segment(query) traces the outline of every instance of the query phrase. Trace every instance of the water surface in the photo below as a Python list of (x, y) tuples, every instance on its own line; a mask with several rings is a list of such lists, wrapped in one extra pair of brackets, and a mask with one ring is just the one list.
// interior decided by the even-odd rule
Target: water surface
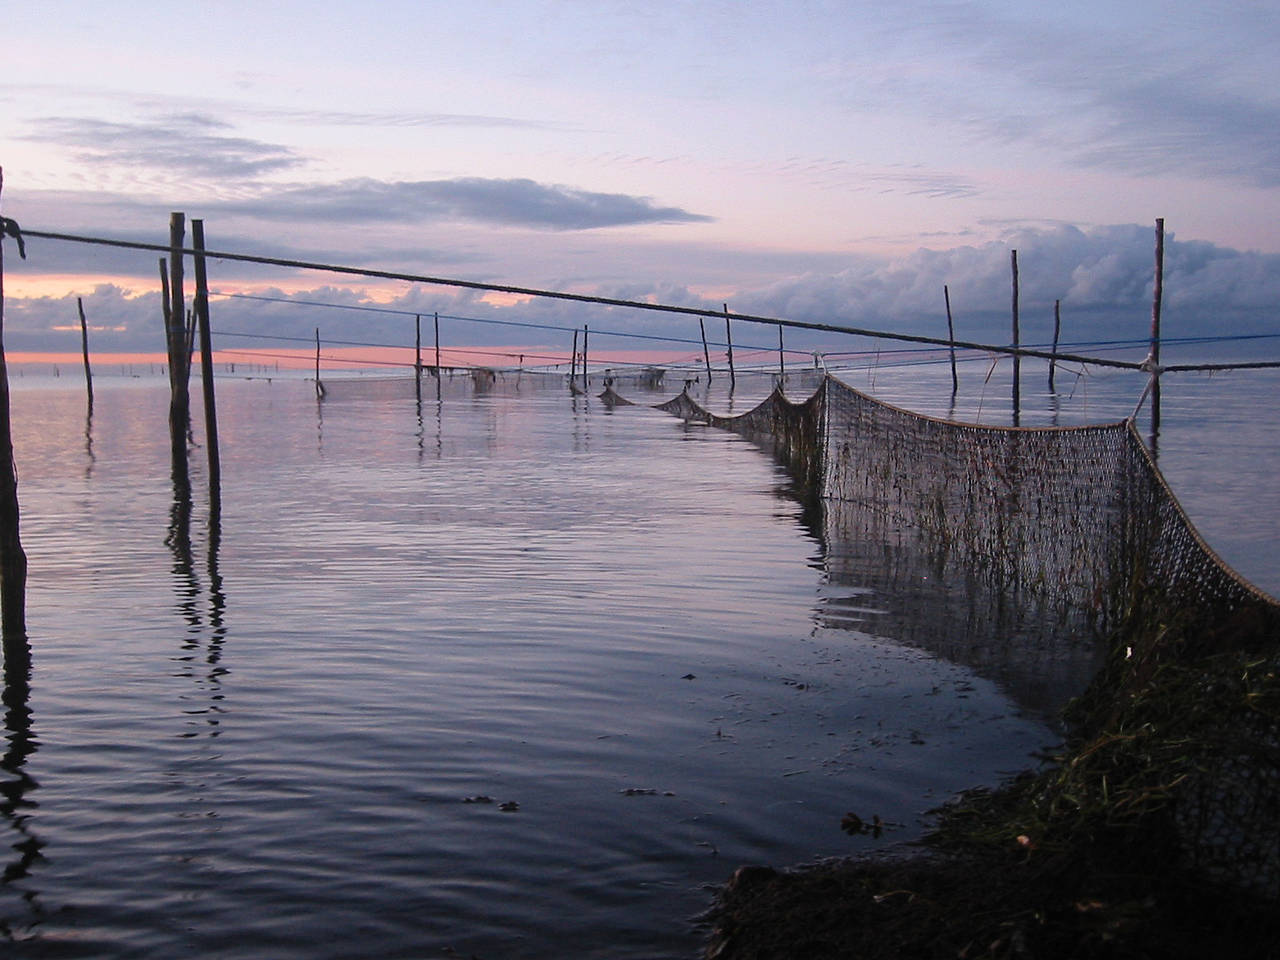
[[(192, 450), (194, 497), (176, 496), (169, 475), (165, 388), (155, 379), (100, 381), (91, 422), (78, 387), (19, 382), (13, 398), (33, 650), (29, 692), (11, 683), (5, 775), (0, 928), (16, 957), (693, 957), (701, 940), (692, 920), (737, 865), (849, 854), (919, 834), (926, 811), (959, 790), (1026, 766), (1032, 753), (1057, 739), (1051, 720), (1016, 681), (905, 643), (873, 550), (834, 558), (779, 467), (749, 442), (639, 406), (614, 408), (532, 379), (505, 377), (485, 392), (461, 377), (417, 398), (406, 384), (333, 386), (323, 403), (299, 380), (219, 381), (224, 508), (213, 525), (203, 490), (203, 447)], [(840, 832), (846, 810), (894, 825), (882, 840)], [(1198, 461), (1168, 441), (1180, 477), (1193, 482)], [(1189, 498), (1212, 520), (1216, 494)]]

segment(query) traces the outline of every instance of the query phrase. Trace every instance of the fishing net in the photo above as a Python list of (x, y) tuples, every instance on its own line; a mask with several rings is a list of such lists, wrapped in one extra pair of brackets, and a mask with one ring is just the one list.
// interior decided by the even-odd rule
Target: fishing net
[(1225, 565), (1196, 532), (1129, 421), (1063, 429), (980, 426), (927, 417), (885, 404), (828, 376), (809, 400), (793, 404), (779, 389), (751, 411), (735, 417), (717, 416), (683, 393), (659, 407), (682, 418), (733, 431), (767, 446), (820, 503), (829, 574), (862, 584), (878, 563), (884, 596), (896, 593), (907, 608), (927, 589), (932, 616), (889, 620), (899, 640), (1030, 682), (1051, 662), (1070, 663), (1068, 686), (1085, 666), (1094, 679), (1067, 712), (1073, 731), (1069, 750), (1055, 770), (1037, 780), (1032, 804), (1043, 815), (1041, 843), (1052, 847), (1055, 834), (1104, 833), (1158, 872), (1172, 855), (1189, 868), (1271, 900), (1280, 897), (1280, 606)]

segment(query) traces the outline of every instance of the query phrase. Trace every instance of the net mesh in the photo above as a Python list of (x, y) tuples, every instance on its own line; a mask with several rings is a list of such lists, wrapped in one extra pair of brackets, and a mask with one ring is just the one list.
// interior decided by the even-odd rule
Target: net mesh
[[(898, 591), (929, 582), (942, 616), (898, 624), (903, 642), (918, 643), (961, 662), (994, 661), (1012, 673), (1032, 674), (1050, 659), (1033, 655), (1021, 663), (1008, 638), (1042, 652), (1084, 635), (1099, 639), (1088, 667), (1097, 674), (1069, 713), (1076, 729), (1075, 755), (1064, 760), (1064, 774), (1045, 788), (1050, 803), (1094, 791), (1107, 824), (1167, 825), (1183, 863), (1273, 901), (1280, 895), (1280, 646), (1280, 605), (1233, 572), (1197, 534), (1130, 421), (1068, 428), (1026, 428), (971, 425), (927, 417), (888, 405), (828, 376), (809, 400), (794, 404), (779, 390), (739, 417), (717, 416), (683, 393), (659, 406), (673, 415), (739, 433), (770, 448), (798, 481), (819, 498), (830, 571), (849, 558), (864, 577), (868, 559), (878, 560)], [(997, 636), (996, 649), (960, 639)], [(880, 556), (867, 558), (868, 544), (879, 544)]]

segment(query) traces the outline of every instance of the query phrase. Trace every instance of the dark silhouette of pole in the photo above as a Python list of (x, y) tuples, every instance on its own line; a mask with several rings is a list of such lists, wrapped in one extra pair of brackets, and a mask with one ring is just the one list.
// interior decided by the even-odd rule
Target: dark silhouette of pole
[(956, 362), (954, 331), (948, 286), (944, 284), (944, 298), (946, 309), (951, 370), (953, 385), (953, 398), (958, 391), (958, 378)]
[(588, 328), (585, 323), (583, 329), (582, 354), (582, 364), (581, 373), (583, 390), (586, 391), (589, 385), (588, 382), (587, 365), (588, 361)]
[(220, 512), (220, 462), (211, 337), (203, 221), (199, 219), (192, 219), (192, 246), (197, 252), (193, 258), (196, 288), (194, 309), (200, 340), (202, 387), (209, 477), (209, 496), (211, 512), (216, 513)]
[(725, 317), (727, 350), (727, 355), (730, 377), (730, 390), (732, 391), (736, 384), (736, 379), (733, 355), (733, 349), (730, 326), (729, 311), (726, 302), (723, 307)]
[(190, 419), (188, 385), (188, 357), (183, 286), (183, 258), (185, 231), (185, 215), (180, 212), (173, 212), (170, 221), (169, 293), (170, 305), (167, 323), (171, 394), (169, 416), (171, 447), (172, 473), (175, 483), (189, 484), (186, 439)]
[(88, 413), (92, 416), (94, 400), (87, 332), (87, 321), (83, 306), (82, 298), (78, 297), (77, 302), (80, 325), (82, 336), (82, 346), (83, 362), (86, 380)]
[[(20, 514), (11, 430), (9, 384), (3, 342), (3, 249), (5, 236), (13, 237), (17, 242), (20, 256), (26, 258), (20, 227), (13, 221), (0, 217), (0, 625), (7, 664), (11, 656), (15, 657), (27, 648), (25, 613), (25, 589), (27, 577), (27, 559), (20, 540)], [(0, 191), (3, 187), (3, 172), (0, 168)]]
[(421, 315), (415, 315), (415, 376), (420, 379), (422, 371), (421, 354)]
[(1149, 357), (1151, 372), (1151, 448), (1154, 455), (1157, 448), (1160, 422), (1160, 347), (1164, 246), (1164, 218), (1158, 218), (1155, 222), (1155, 259), (1151, 335)]
[(712, 377), (712, 370), (709, 357), (709, 351), (706, 337), (705, 324), (703, 318), (699, 317), (699, 322), (700, 330), (704, 352), (704, 360), (706, 367), (708, 385), (711, 381)]
[(1052, 350), (1052, 355), (1049, 363), (1048, 386), (1050, 393), (1055, 392), (1055, 380), (1056, 358), (1060, 334), (1060, 300), (1055, 300), (1054, 311), (1054, 330)]
[[(1016, 351), (1020, 346), (1019, 307), (1019, 286), (1017, 256), (1017, 251), (1012, 249), (1011, 254), (1012, 284), (1012, 346)], [(1020, 365), (1021, 357), (1014, 352), (1013, 359), (1012, 398), (1013, 406), (1013, 421), (1015, 426), (1019, 425), (1020, 415)]]
[(433, 313), (434, 329), (434, 339), (435, 365), (437, 380), (440, 380), (441, 362), (440, 347), (439, 324), (438, 312)]
[(321, 344), (319, 327), (315, 328), (315, 342), (316, 346), (315, 355), (315, 386), (317, 398), (322, 399), (325, 393), (321, 378), (320, 370), (321, 358)]

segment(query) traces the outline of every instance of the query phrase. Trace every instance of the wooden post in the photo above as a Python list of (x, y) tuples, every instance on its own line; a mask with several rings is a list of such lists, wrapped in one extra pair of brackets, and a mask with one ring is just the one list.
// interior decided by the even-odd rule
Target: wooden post
[(732, 391), (736, 383), (736, 379), (733, 356), (733, 349), (730, 326), (729, 313), (726, 302), (723, 306), (726, 324), (727, 357), (730, 376), (730, 390)]
[(421, 315), (415, 315), (415, 376), (420, 379), (422, 370), (421, 355)]
[(1060, 300), (1055, 300), (1054, 313), (1054, 329), (1053, 342), (1051, 354), (1052, 354), (1049, 364), (1048, 386), (1050, 393), (1055, 392), (1055, 379), (1056, 357), (1059, 342), (1060, 332)]
[(82, 339), (83, 362), (86, 379), (88, 413), (92, 416), (94, 401), (92, 379), (87, 334), (87, 322), (83, 306), (82, 298), (78, 297), (77, 301)]
[(578, 332), (576, 327), (573, 332), (573, 342), (571, 358), (570, 385), (572, 385), (576, 379), (577, 371), (578, 347)]
[(189, 427), (188, 354), (186, 343), (185, 304), (183, 289), (183, 254), (185, 231), (185, 214), (175, 211), (170, 218), (170, 255), (169, 260), (170, 310), (168, 328), (170, 337), (169, 354), (171, 394), (169, 417), (173, 478), (176, 483), (186, 485), (189, 481), (186, 441), (186, 435)]
[[(20, 540), (20, 512), (17, 491), (17, 476), (13, 453), (8, 375), (3, 343), (3, 242), (6, 235), (17, 239), (20, 255), (25, 256), (20, 230), (15, 222), (0, 217), (0, 627), (7, 666), (11, 658), (16, 662), (27, 647), (25, 615), (25, 589), (27, 577), (27, 559)], [(3, 186), (3, 172), (0, 168), (0, 191)]]
[(161, 257), (159, 261), (159, 268), (161, 288), (163, 318), (166, 343), (166, 351), (171, 362), (172, 333), (171, 328), (171, 299), (169, 285), (167, 258)]
[[(1017, 255), (1017, 251), (1012, 249), (1011, 254), (1012, 282), (1012, 346), (1017, 350), (1020, 346), (1019, 311), (1019, 289)], [(1013, 411), (1013, 422), (1015, 426), (1019, 425), (1020, 413), (1020, 356), (1016, 352), (1013, 357), (1013, 374), (1012, 389)]]
[(956, 361), (954, 332), (948, 285), (944, 285), (944, 298), (947, 318), (950, 359), (953, 387), (953, 398), (958, 392), (958, 379)]
[(415, 395), (418, 411), (418, 419), (421, 424), (421, 378), (422, 374), (421, 351), (421, 315), (415, 315), (415, 362), (414, 366), (415, 380)]
[(439, 380), (441, 373), (441, 365), (440, 344), (439, 327), (438, 312), (433, 313), (434, 327), (435, 365), (437, 380)]
[(588, 358), (588, 327), (585, 323), (583, 329), (582, 354), (582, 366), (581, 373), (583, 390), (586, 391), (589, 386), (587, 370)]
[(1160, 345), (1164, 247), (1164, 218), (1158, 218), (1155, 223), (1155, 265), (1150, 348), (1149, 358), (1151, 367), (1151, 448), (1154, 455), (1157, 448), (1160, 422)]
[(192, 240), (194, 251), (194, 267), (196, 288), (195, 299), (195, 315), (199, 330), (202, 386), (205, 426), (205, 439), (208, 461), (209, 498), (211, 513), (220, 513), (220, 460), (214, 382), (213, 364), (203, 223), (202, 219), (192, 219)]
[(785, 380), (785, 366), (784, 353), (783, 328), (781, 324), (778, 325), (778, 339), (779, 343), (778, 348), (779, 356), (780, 378)]
[(706, 367), (708, 384), (710, 384), (712, 377), (712, 370), (709, 358), (709, 351), (706, 336), (704, 320), (700, 316), (699, 322), (703, 348), (704, 348), (704, 359)]
[(315, 357), (315, 384), (316, 394), (318, 399), (323, 399), (325, 393), (321, 378), (320, 369), (321, 354), (320, 333), (318, 326), (315, 330), (315, 342), (316, 346)]

